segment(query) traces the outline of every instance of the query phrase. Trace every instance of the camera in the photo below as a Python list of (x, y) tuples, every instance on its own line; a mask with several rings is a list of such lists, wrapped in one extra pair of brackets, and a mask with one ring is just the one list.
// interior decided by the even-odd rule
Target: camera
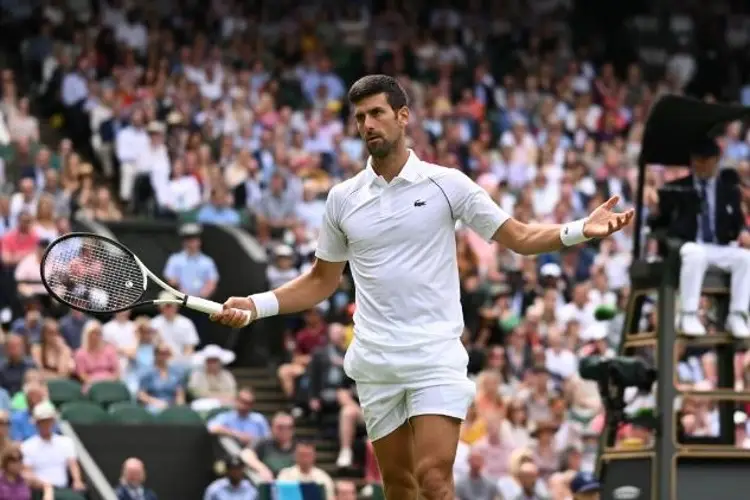
[(599, 356), (589, 356), (581, 360), (579, 367), (579, 373), (583, 379), (595, 381), (602, 386), (613, 385), (623, 390), (627, 387), (636, 387), (639, 392), (650, 392), (652, 387), (658, 376), (657, 371), (646, 363), (643, 359), (634, 357), (625, 357), (603, 358)]

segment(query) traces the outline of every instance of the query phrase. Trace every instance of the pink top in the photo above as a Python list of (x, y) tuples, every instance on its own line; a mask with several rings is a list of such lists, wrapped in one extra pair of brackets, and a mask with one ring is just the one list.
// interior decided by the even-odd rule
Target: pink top
[(102, 348), (95, 352), (87, 351), (82, 348), (77, 350), (74, 357), (77, 373), (86, 377), (89, 384), (100, 380), (111, 380), (118, 375), (118, 358), (115, 348), (109, 344), (105, 344)]

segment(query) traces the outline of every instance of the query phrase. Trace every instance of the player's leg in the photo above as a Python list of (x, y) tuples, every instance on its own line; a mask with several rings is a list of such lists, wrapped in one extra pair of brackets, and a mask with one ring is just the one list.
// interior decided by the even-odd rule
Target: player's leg
[(475, 390), (473, 382), (467, 379), (445, 384), (414, 389), (407, 392), (407, 406), (414, 437), (415, 473), (421, 495), (427, 500), (453, 500), (455, 496), (455, 487), (453, 479), (453, 469), (459, 438), (461, 423), (473, 398)]
[(387, 500), (417, 500), (418, 489), (414, 471), (413, 435), (407, 419), (406, 406), (406, 392), (403, 386), (396, 384), (371, 384), (357, 383), (357, 390), (367, 429), (368, 436), (371, 440), (382, 478)]

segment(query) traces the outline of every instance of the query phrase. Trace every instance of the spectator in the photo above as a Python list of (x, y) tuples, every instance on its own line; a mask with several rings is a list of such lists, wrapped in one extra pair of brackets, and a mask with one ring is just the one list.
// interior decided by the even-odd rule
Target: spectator
[(203, 223), (232, 226), (239, 226), (241, 222), (240, 214), (232, 207), (233, 200), (231, 194), (225, 191), (223, 187), (214, 187), (211, 193), (210, 203), (204, 205), (199, 209), (196, 217), (198, 222)]
[(270, 436), (270, 427), (265, 417), (260, 413), (252, 411), (255, 400), (252, 390), (248, 388), (243, 388), (238, 391), (235, 409), (215, 416), (207, 423), (208, 431), (215, 435), (232, 437), (237, 440), (242, 446), (246, 447)]
[(296, 445), (295, 450), (295, 465), (284, 469), (279, 472), (278, 477), (278, 481), (294, 481), (303, 483), (307, 482), (316, 483), (322, 486), (325, 490), (327, 499), (331, 500), (335, 499), (335, 490), (333, 481), (329, 475), (321, 469), (315, 466), (316, 458), (316, 453), (315, 446), (311, 443), (299, 441)]
[(38, 241), (35, 251), (29, 254), (20, 260), (14, 271), (15, 279), (17, 283), (17, 291), (20, 296), (26, 298), (47, 296), (49, 294), (41, 281), (41, 259), (50, 241), (42, 239)]
[[(180, 366), (187, 365), (191, 356), (193, 355), (195, 347), (199, 342), (198, 334), (192, 321), (188, 318), (178, 313), (178, 307), (170, 304), (164, 304), (159, 307), (160, 314), (153, 318), (151, 322), (151, 326), (157, 334), (161, 342), (167, 345), (171, 350), (173, 363)], [(159, 298), (162, 299), (170, 299), (173, 297), (164, 291)]]
[(107, 222), (118, 221), (122, 219), (122, 213), (113, 199), (109, 189), (105, 186), (100, 186), (96, 188), (89, 204), (81, 210), (80, 215), (92, 220)]
[(509, 461), (512, 453), (515, 447), (509, 435), (503, 431), (502, 420), (499, 416), (495, 415), (488, 419), (486, 424), (487, 428), (486, 436), (477, 442), (472, 449), (483, 456), (486, 465), (485, 472), (488, 478), (496, 481), (508, 473)]
[(375, 454), (374, 447), (369, 438), (366, 442), (365, 451), (365, 480), (369, 485), (375, 484), (382, 485), (382, 478)]
[(0, 387), (0, 411), (8, 411), (12, 408), (11, 399), (9, 393), (4, 389)]
[[(33, 220), (32, 215), (26, 212), (23, 212), (18, 215), (18, 221), (15, 229), (5, 232), (2, 238), (2, 263), (12, 269), (27, 256), (33, 253), (39, 247), (39, 238), (32, 228), (32, 224)], [(11, 226), (14, 219), (11, 214)]]
[(294, 466), (294, 455), (296, 444), (294, 422), (292, 416), (286, 413), (280, 412), (273, 416), (271, 424), (271, 436), (256, 443), (254, 447), (247, 447), (241, 452), (241, 457), (249, 467), (265, 481), (271, 481), (282, 469)]
[[(18, 183), (18, 191), (11, 196), (10, 205), (10, 216), (18, 222), (22, 213), (28, 214), (32, 220), (31, 229), (35, 229), (33, 219), (37, 216), (37, 212), (39, 196), (36, 183), (34, 177), (27, 176), (20, 179)], [(38, 238), (39, 234), (32, 230)]]
[[(29, 384), (35, 383), (40, 384), (43, 388), (43, 399), (47, 399), (46, 383), (42, 371), (35, 368), (27, 370), (24, 376), (23, 383), (24, 390)], [(24, 410), (28, 409), (26, 394), (23, 390), (14, 394), (11, 401), (11, 408), (14, 410)]]
[(183, 239), (183, 251), (174, 254), (169, 257), (164, 270), (164, 275), (172, 286), (187, 294), (206, 298), (211, 296), (214, 292), (219, 278), (215, 262), (208, 256), (201, 252), (201, 238), (202, 228), (196, 224), (185, 224), (180, 229), (180, 235)]
[(140, 381), (138, 395), (138, 400), (151, 411), (156, 413), (172, 405), (184, 405), (186, 400), (185, 392), (182, 386), (182, 370), (169, 367), (169, 360), (172, 355), (171, 349), (165, 344), (156, 345), (154, 367), (144, 374)]
[(292, 228), (296, 222), (297, 201), (288, 187), (288, 181), (282, 174), (276, 173), (271, 177), (269, 190), (264, 193), (260, 201), (259, 210), (257, 214), (258, 230), (258, 235), (261, 242), (266, 242), (271, 238), (278, 238), (287, 230)]
[(123, 463), (120, 482), (114, 490), (118, 500), (159, 500), (155, 492), (145, 486), (146, 474), (145, 467), (142, 461), (137, 458), (127, 458)]
[(168, 183), (171, 170), (170, 160), (164, 141), (166, 127), (161, 122), (150, 122), (147, 128), (149, 138), (148, 146), (135, 158), (135, 178), (133, 182), (133, 210), (137, 213), (149, 212), (154, 213), (155, 209), (163, 198)]
[(304, 326), (297, 333), (293, 343), (292, 359), (289, 363), (283, 364), (278, 368), (278, 375), (283, 392), (290, 398), (294, 395), (296, 380), (304, 374), (311, 359), (312, 354), (316, 348), (324, 345), (327, 341), (326, 331), (327, 327), (323, 317), (322, 305), (304, 312)]
[(352, 380), (348, 378), (344, 372), (343, 366), (346, 349), (343, 325), (338, 324), (331, 324), (328, 331), (329, 341), (327, 345), (318, 348), (313, 355), (308, 370), (310, 380), (309, 384), (310, 408), (316, 412), (338, 412), (339, 418), (339, 438), (340, 450), (336, 465), (341, 468), (350, 467), (353, 459), (352, 446), (356, 433), (357, 425), (364, 422), (364, 417), (361, 409), (354, 398), (354, 385)]
[(33, 416), (38, 430), (38, 434), (25, 440), (21, 446), (24, 459), (24, 464), (36, 478), (57, 488), (71, 488), (77, 491), (85, 491), (86, 487), (84, 483), (74, 443), (70, 438), (53, 433), (56, 423), (57, 415), (53, 406), (48, 402), (42, 402), (33, 409)]
[(37, 406), (43, 403), (49, 403), (46, 384), (42, 381), (31, 380), (25, 384), (23, 391), (25, 407), (18, 409), (14, 409), (11, 415), (10, 433), (12, 440), (20, 442), (37, 435), (38, 428), (35, 423), (34, 410)]
[(226, 476), (216, 480), (209, 485), (204, 494), (203, 500), (227, 500), (233, 498), (238, 498), (250, 500), (255, 500), (258, 496), (257, 490), (245, 476), (244, 469), (244, 464), (239, 457), (230, 457), (225, 461), (226, 471)]
[(161, 208), (163, 212), (176, 216), (182, 213), (189, 212), (199, 207), (202, 201), (201, 188), (199, 183), (195, 176), (186, 171), (184, 163), (180, 158), (173, 162), (172, 167), (171, 178), (165, 188)]
[(468, 460), (469, 464), (469, 475), (456, 483), (456, 494), (457, 500), (502, 500), (495, 483), (484, 477), (483, 473), (484, 459), (479, 450), (473, 450), (469, 456)]
[(599, 500), (601, 486), (594, 476), (588, 473), (579, 473), (572, 479), (570, 487), (574, 500)]
[(54, 198), (50, 195), (46, 193), (40, 193), (37, 199), (37, 206), (35, 211), (36, 219), (33, 228), (38, 237), (42, 240), (52, 241), (57, 238), (59, 234), (56, 223), (55, 202)]
[(81, 347), (76, 352), (74, 357), (77, 377), (81, 380), (86, 389), (96, 382), (103, 381), (120, 380), (120, 367), (115, 348), (103, 340), (101, 323), (96, 320), (89, 320), (85, 325), (83, 330)]
[[(536, 473), (536, 465), (534, 464), (533, 453), (530, 449), (517, 448), (510, 457), (509, 464), (509, 475), (502, 477), (498, 483), (498, 487), (503, 498), (518, 499), (528, 489), (533, 488), (533, 492), (537, 497), (530, 496), (530, 498), (538, 498), (544, 500), (548, 495), (548, 491), (543, 481), (538, 480), (538, 476)], [(531, 464), (532, 470), (523, 470), (524, 464)]]
[(293, 249), (287, 245), (277, 245), (274, 250), (274, 260), (268, 266), (266, 271), (270, 289), (275, 289), (292, 280), (299, 276), (300, 272), (295, 266), (294, 258), (295, 254)]
[(102, 326), (102, 333), (104, 341), (113, 346), (116, 350), (120, 360), (121, 373), (125, 373), (128, 367), (129, 357), (134, 351), (138, 343), (136, 332), (136, 323), (130, 318), (131, 314), (131, 310), (127, 310), (116, 313), (113, 318)]
[(214, 344), (210, 344), (194, 355), (193, 362), (197, 368), (191, 373), (188, 385), (188, 389), (194, 399), (190, 405), (197, 411), (204, 411), (223, 406), (234, 406), (237, 389), (236, 381), (232, 373), (223, 367), (232, 363), (235, 358), (234, 352), (222, 348)]
[[(7, 500), (31, 500), (32, 496), (31, 488), (24, 476), (24, 458), (20, 446), (16, 444), (9, 444), (0, 451), (0, 498)], [(43, 484), (41, 500), (54, 500), (53, 488), (48, 484)]]
[(357, 500), (357, 490), (356, 486), (354, 482), (350, 480), (337, 480), (335, 483), (335, 500)]
[(81, 348), (84, 328), (88, 323), (90, 319), (86, 314), (75, 309), (71, 309), (60, 319), (59, 326), (63, 337), (70, 348), (75, 351)]
[(75, 369), (75, 364), (72, 353), (59, 331), (57, 322), (52, 319), (45, 319), (43, 323), (40, 342), (31, 346), (31, 354), (35, 364), (42, 372), (44, 378), (48, 380), (58, 378), (67, 378), (73, 374)]
[(150, 145), (150, 139), (145, 127), (145, 123), (143, 111), (135, 107), (130, 118), (130, 124), (122, 129), (116, 134), (115, 145), (115, 154), (120, 165), (120, 177), (119, 181), (120, 191), (120, 199), (129, 203), (132, 199), (133, 190), (137, 173), (137, 161), (148, 149)]
[(145, 316), (139, 316), (134, 322), (136, 342), (134, 345), (125, 351), (126, 360), (126, 367), (123, 371), (123, 379), (133, 395), (137, 395), (138, 390), (141, 380), (146, 373), (150, 372), (155, 365), (155, 352), (156, 332), (151, 324), (151, 320)]
[(558, 430), (557, 424), (550, 420), (542, 420), (537, 421), (531, 435), (536, 441), (532, 448), (534, 455), (535, 464), (537, 464), (539, 476), (545, 480), (558, 470), (560, 466), (560, 458), (556, 449), (554, 441), (555, 434)]
[(41, 302), (34, 297), (24, 299), (23, 305), (25, 310), (23, 317), (17, 318), (11, 325), (11, 332), (22, 336), (27, 343), (34, 343), (40, 341), (43, 323), (43, 319), (41, 309)]
[(0, 366), (0, 386), (10, 394), (14, 394), (20, 390), (23, 382), (26, 371), (35, 367), (33, 361), (27, 356), (24, 339), (15, 333), (7, 336), (5, 344), (5, 359)]
[(13, 444), (13, 442), (10, 436), (10, 425), (11, 423), (9, 411), (6, 407), (0, 410), (0, 457), (5, 452), (7, 448)]

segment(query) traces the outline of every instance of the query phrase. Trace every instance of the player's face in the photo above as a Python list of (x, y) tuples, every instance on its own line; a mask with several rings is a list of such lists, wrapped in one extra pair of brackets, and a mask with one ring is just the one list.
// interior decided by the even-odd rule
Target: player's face
[(365, 142), (369, 153), (376, 158), (381, 158), (387, 156), (402, 138), (408, 121), (409, 113), (408, 108), (404, 107), (395, 111), (388, 102), (386, 94), (382, 93), (365, 98), (355, 105), (354, 113), (359, 133)]

